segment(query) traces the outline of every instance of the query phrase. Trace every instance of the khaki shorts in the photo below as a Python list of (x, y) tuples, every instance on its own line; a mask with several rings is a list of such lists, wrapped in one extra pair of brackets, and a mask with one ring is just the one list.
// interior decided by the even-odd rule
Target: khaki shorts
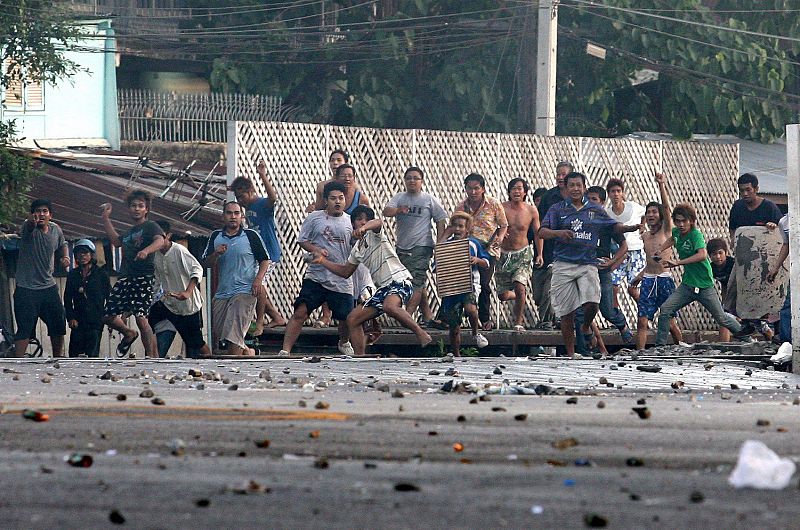
[(423, 289), (427, 280), (427, 274), (430, 268), (430, 262), (433, 255), (433, 247), (420, 246), (410, 250), (396, 249), (396, 252), (401, 262), (408, 270), (412, 276), (412, 283), (414, 290)]
[(519, 283), (523, 285), (527, 285), (532, 273), (532, 262), (533, 256), (530, 245), (518, 250), (507, 252), (502, 252), (497, 264), (495, 275), (495, 279), (498, 293), (510, 291), (514, 289), (514, 283)]
[(219, 343), (224, 340), (245, 349), (245, 336), (250, 324), (254, 317), (256, 302), (256, 297), (249, 294), (239, 294), (229, 298), (214, 298), (212, 304), (212, 343), (214, 351), (219, 351)]
[(551, 294), (551, 301), (555, 315), (561, 317), (574, 311), (585, 303), (599, 303), (601, 295), (599, 276), (597, 267), (593, 265), (579, 264), (557, 261), (552, 265)]

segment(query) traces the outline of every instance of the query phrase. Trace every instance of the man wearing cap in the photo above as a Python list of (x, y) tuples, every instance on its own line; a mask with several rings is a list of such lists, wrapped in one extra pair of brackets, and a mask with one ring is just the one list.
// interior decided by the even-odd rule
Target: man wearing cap
[(103, 326), (102, 320), (104, 305), (111, 288), (108, 274), (104, 269), (97, 266), (95, 258), (96, 248), (94, 243), (88, 239), (80, 239), (73, 247), (74, 258), (77, 265), (67, 276), (64, 298), (66, 317), (71, 332), (68, 351), (70, 357), (85, 355), (89, 357), (99, 357), (99, 349)]
[(198, 355), (206, 357), (212, 354), (203, 338), (202, 329), (202, 301), (198, 287), (203, 275), (203, 267), (193, 255), (183, 246), (172, 242), (171, 224), (160, 219), (157, 223), (165, 234), (163, 246), (154, 256), (155, 278), (164, 291), (163, 297), (151, 306), (148, 317), (151, 327), (155, 327), (161, 320), (169, 320), (180, 335), (186, 346), (188, 356), (194, 357)]

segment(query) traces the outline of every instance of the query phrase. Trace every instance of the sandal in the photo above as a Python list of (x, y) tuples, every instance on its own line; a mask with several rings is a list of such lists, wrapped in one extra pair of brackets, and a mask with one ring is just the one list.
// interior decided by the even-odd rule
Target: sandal
[(525, 331), (525, 327), (522, 325), (518, 324), (513, 326), (513, 331), (516, 332), (523, 332)]
[(139, 337), (139, 333), (135, 332), (133, 339), (127, 341), (123, 338), (117, 346), (116, 353), (117, 357), (122, 358), (126, 356), (130, 350), (130, 349), (133, 344)]

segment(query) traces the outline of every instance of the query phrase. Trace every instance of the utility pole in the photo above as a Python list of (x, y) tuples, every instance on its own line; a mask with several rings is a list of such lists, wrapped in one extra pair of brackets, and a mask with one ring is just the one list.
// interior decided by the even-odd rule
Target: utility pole
[(539, 0), (538, 21), (537, 52), (536, 105), (536, 124), (535, 131), (537, 135), (555, 136), (555, 112), (556, 78), (557, 26), (557, 0)]
[(787, 125), (786, 132), (788, 200), (789, 224), (789, 263), (792, 317), (791, 323), (793, 351), (792, 356), (793, 373), (800, 374), (800, 124)]

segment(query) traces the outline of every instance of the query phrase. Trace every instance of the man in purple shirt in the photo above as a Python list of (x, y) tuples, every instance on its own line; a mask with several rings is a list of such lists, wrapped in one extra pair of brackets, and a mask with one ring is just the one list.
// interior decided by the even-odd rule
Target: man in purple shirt
[(596, 252), (602, 229), (611, 225), (615, 233), (623, 233), (638, 230), (640, 225), (626, 226), (610, 218), (602, 206), (588, 201), (586, 197), (586, 178), (582, 173), (572, 172), (565, 177), (567, 199), (550, 207), (541, 225), (539, 234), (542, 239), (555, 239), (553, 253), (554, 259), (550, 294), (556, 316), (561, 318), (561, 330), (567, 354), (576, 359), (574, 323), (576, 310), (581, 306), (585, 316), (580, 330), (588, 344), (592, 340), (591, 324), (598, 311), (601, 294)]

